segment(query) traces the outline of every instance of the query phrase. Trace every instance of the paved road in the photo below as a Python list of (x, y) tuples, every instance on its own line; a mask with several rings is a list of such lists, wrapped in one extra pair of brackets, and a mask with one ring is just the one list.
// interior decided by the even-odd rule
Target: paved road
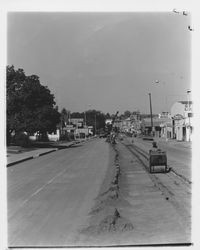
[(11, 167), (7, 169), (8, 183), (8, 236), (9, 246), (57, 246), (74, 245), (78, 236), (78, 230), (85, 224), (88, 217), (88, 213), (93, 205), (94, 199), (97, 195), (105, 175), (109, 162), (109, 147), (104, 140), (93, 140), (81, 145), (71, 148), (58, 151)]
[[(183, 185), (182, 182), (172, 176), (168, 176), (164, 174), (149, 174), (131, 153), (124, 144), (118, 143), (117, 147), (120, 153), (121, 167), (124, 175), (121, 178), (121, 192), (127, 193), (126, 200), (132, 205), (124, 208), (123, 214), (129, 218), (135, 227), (132, 237), (132, 242), (140, 244), (154, 244), (185, 243), (190, 243), (190, 215), (191, 211), (190, 202), (190, 196), (186, 191), (188, 190), (187, 186)], [(159, 180), (166, 186), (161, 186)], [(177, 185), (173, 183), (176, 179)], [(172, 191), (171, 195), (167, 191)], [(166, 199), (167, 196), (170, 199)]]
[(170, 144), (170, 142), (168, 143), (160, 142), (159, 144), (162, 149), (167, 152), (168, 156), (169, 165), (175, 169), (173, 170), (175, 170), (184, 176), (189, 180), (191, 181), (191, 177), (192, 161), (192, 152), (191, 148), (188, 148), (182, 147), (177, 144)]
[[(169, 142), (165, 142), (159, 141), (158, 144), (159, 148), (167, 152), (168, 163), (169, 167), (171, 167), (180, 174), (184, 176), (188, 179), (191, 180), (191, 175), (192, 155), (192, 149), (188, 147), (183, 147), (181, 146), (181, 142), (176, 144)], [(134, 143), (140, 147), (141, 148), (148, 152), (152, 147), (152, 141), (145, 141), (139, 138), (134, 138)], [(127, 140), (132, 141), (132, 138), (127, 137)]]

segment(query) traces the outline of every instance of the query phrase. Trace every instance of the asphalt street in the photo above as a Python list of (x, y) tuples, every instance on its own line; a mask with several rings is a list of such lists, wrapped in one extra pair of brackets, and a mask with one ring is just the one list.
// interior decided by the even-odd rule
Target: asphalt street
[(84, 144), (80, 144), (72, 148), (60, 150), (52, 153), (14, 166), (7, 169), (8, 201), (8, 246), (57, 246), (74, 245), (78, 236), (78, 231), (86, 222), (90, 210), (98, 193), (99, 189), (108, 167), (109, 151), (109, 147), (105, 140), (93, 140)]
[[(105, 179), (109, 184), (112, 179), (111, 169), (114, 162), (113, 151), (105, 139), (94, 139), (74, 146), (70, 148), (60, 150), (11, 166), (7, 168), (8, 202), (8, 247), (55, 247), (80, 246), (80, 241), (89, 246), (92, 242), (99, 246), (106, 242), (111, 243), (129, 244), (158, 243), (190, 242), (190, 215), (191, 211), (190, 204), (190, 193), (186, 194), (189, 190), (174, 176), (166, 176), (161, 174), (159, 177), (161, 182), (172, 191), (176, 203), (170, 203), (151, 179), (148, 174), (126, 148), (119, 143), (117, 145), (120, 157), (120, 165), (122, 173), (119, 188), (123, 198), (123, 202), (119, 199), (117, 207), (122, 215), (133, 224), (134, 230), (125, 234), (120, 233), (106, 236), (106, 238), (96, 237), (90, 238), (90, 235), (83, 235), (81, 230), (93, 225), (90, 212), (94, 210), (98, 202), (97, 196), (102, 198), (103, 193), (107, 194), (109, 186), (105, 185)], [(191, 171), (190, 159), (191, 155), (191, 149), (177, 146), (172, 144), (163, 142), (162, 149), (167, 151), (169, 163), (179, 173), (183, 173), (188, 177)], [(134, 143), (142, 149), (148, 152), (151, 147), (151, 143), (138, 139), (134, 139)], [(111, 206), (102, 208), (103, 219), (107, 214)], [(125, 140), (128, 144), (132, 143), (132, 137)], [(101, 214), (97, 213), (95, 217), (95, 222)]]

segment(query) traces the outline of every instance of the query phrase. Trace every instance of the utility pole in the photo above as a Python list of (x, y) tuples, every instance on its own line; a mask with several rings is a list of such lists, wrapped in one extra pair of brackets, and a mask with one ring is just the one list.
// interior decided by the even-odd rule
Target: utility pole
[(149, 93), (150, 109), (151, 121), (151, 132), (153, 135), (153, 123), (152, 110), (151, 96), (151, 93)]
[(86, 126), (86, 111), (84, 112), (85, 120), (85, 128)]
[(70, 110), (68, 113), (68, 123), (70, 126)]
[(96, 111), (95, 113), (95, 136), (96, 134)]

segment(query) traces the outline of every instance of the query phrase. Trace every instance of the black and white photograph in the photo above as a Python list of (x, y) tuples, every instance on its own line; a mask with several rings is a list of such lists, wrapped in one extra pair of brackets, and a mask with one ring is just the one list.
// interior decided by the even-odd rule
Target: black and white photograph
[(166, 11), (60, 11), (7, 11), (6, 16), (6, 48), (5, 104), (6, 184), (7, 243), (9, 248), (44, 248), (97, 247), (192, 246), (192, 165), (192, 148), (194, 137), (194, 116), (192, 80), (192, 37), (195, 31), (190, 10), (174, 7)]

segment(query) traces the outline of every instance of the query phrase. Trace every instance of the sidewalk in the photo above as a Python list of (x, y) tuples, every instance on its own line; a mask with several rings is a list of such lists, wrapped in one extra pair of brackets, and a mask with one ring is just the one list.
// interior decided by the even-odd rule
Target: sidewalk
[(54, 146), (56, 147), (48, 148), (42, 148), (36, 149), (29, 151), (21, 153), (19, 151), (12, 154), (13, 153), (8, 153), (7, 156), (7, 167), (9, 167), (16, 164), (20, 163), (24, 161), (30, 160), (34, 158), (36, 158), (43, 155), (56, 151), (60, 149), (62, 149), (70, 147), (78, 143), (81, 143), (78, 141), (73, 141), (71, 142), (64, 142), (58, 143)]
[[(154, 140), (156, 142), (161, 145), (169, 145), (170, 147), (181, 148), (185, 148), (192, 149), (192, 142), (181, 141), (177, 141), (173, 139), (169, 139), (167, 140), (164, 138), (159, 138), (155, 137)], [(134, 144), (138, 144), (138, 146), (140, 146), (144, 149), (148, 149), (147, 151), (152, 148), (152, 142), (154, 141), (149, 141), (147, 140), (143, 141), (142, 138), (136, 138), (128, 137), (126, 138), (130, 141), (134, 140)], [(145, 147), (144, 145), (145, 143)]]
[(183, 148), (187, 148), (192, 149), (192, 142), (184, 141), (178, 141), (174, 139), (167, 139), (167, 140), (164, 138), (155, 138), (155, 142), (156, 141), (159, 143), (169, 144), (171, 146)]

